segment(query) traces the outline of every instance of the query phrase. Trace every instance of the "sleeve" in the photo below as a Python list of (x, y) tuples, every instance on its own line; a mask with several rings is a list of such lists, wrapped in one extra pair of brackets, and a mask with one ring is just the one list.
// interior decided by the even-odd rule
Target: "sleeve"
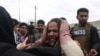
[(39, 56), (60, 56), (61, 52), (60, 54), (60, 47), (56, 46), (58, 47), (46, 47), (42, 46), (44, 47), (40, 47), (29, 49), (25, 50), (26, 52), (38, 55)]
[(0, 43), (0, 56), (36, 56), (25, 52), (18, 51), (14, 46), (13, 48), (13, 45), (6, 43)]
[(93, 48), (97, 50), (98, 52), (100, 48), (100, 41), (97, 29), (96, 27), (92, 27), (91, 30), (91, 36), (92, 40), (91, 41), (93, 45)]

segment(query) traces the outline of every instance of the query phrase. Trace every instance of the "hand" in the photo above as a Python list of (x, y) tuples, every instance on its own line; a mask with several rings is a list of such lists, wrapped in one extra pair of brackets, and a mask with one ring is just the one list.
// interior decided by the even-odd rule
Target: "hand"
[(28, 47), (30, 44), (27, 44), (28, 38), (27, 36), (24, 41), (23, 42), (23, 43), (18, 44), (17, 47), (18, 50), (22, 50)]
[(95, 49), (91, 49), (89, 54), (90, 56), (94, 56), (98, 54), (96, 50)]
[(66, 20), (62, 20), (61, 27), (60, 25), (60, 29), (61, 33), (63, 31), (68, 31), (69, 33), (69, 25), (67, 21)]
[(73, 41), (79, 46), (81, 46), (79, 42), (76, 40)]
[(42, 44), (46, 38), (46, 31), (47, 29), (45, 25), (41, 38), (37, 41), (41, 42), (39, 43)]

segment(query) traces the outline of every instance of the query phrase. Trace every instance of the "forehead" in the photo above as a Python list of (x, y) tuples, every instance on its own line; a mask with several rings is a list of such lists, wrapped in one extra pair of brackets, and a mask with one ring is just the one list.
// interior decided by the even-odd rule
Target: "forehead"
[(20, 28), (27, 28), (27, 26), (23, 25), (23, 26), (18, 27)]
[(36, 24), (39, 26), (43, 25), (45, 24)]
[(57, 23), (55, 22), (50, 22), (48, 25), (48, 29), (58, 29)]
[(79, 15), (88, 15), (88, 13), (86, 12), (79, 12), (78, 16)]

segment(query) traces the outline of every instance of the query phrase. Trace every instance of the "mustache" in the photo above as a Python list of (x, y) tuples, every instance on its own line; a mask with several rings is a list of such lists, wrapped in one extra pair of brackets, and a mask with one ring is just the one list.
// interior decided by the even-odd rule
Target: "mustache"
[(56, 36), (52, 35), (53, 36), (49, 35), (51, 36), (47, 36), (47, 38), (58, 38)]
[(82, 25), (80, 26), (85, 26), (87, 23), (87, 21), (85, 20), (80, 21), (78, 22)]

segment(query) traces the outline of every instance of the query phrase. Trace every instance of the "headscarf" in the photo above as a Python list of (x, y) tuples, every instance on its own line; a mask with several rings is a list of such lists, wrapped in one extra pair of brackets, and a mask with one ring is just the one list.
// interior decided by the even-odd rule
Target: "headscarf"
[(12, 22), (11, 18), (9, 14), (6, 10), (6, 9), (1, 6), (0, 7), (0, 42), (9, 43), (13, 45), (13, 46), (17, 46), (16, 45), (14, 41), (13, 28)]

